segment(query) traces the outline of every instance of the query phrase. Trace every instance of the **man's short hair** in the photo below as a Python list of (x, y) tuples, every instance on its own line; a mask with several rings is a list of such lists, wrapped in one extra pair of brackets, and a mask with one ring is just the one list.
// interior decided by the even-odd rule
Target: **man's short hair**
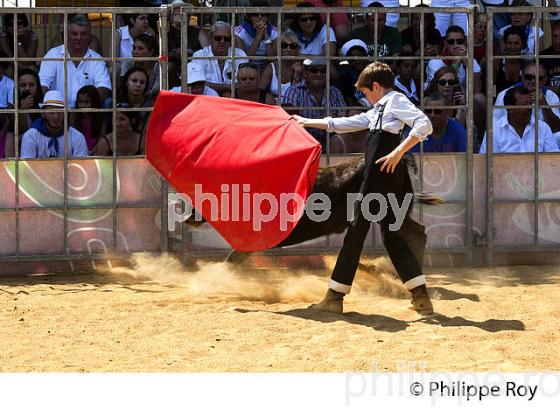
[(529, 95), (529, 90), (523, 86), (517, 86), (511, 88), (507, 90), (505, 95), (504, 98), (504, 105), (508, 106), (512, 106), (517, 105), (516, 98), (517, 95)]
[(511, 35), (516, 35), (520, 37), (525, 47), (527, 46), (527, 35), (525, 31), (519, 27), (513, 26), (509, 26), (505, 31), (503, 35), (503, 37), (504, 41), (506, 41), (507, 37)]
[(445, 36), (447, 38), (450, 33), (460, 33), (466, 38), (465, 32), (464, 31), (462, 27), (455, 25), (453, 25), (448, 28), (448, 29)]
[(369, 64), (360, 74), (355, 86), (358, 90), (363, 89), (372, 89), (374, 81), (378, 83), (384, 88), (392, 88), (394, 84), (394, 75), (392, 71), (389, 66), (385, 63), (378, 61)]
[(91, 23), (87, 17), (81, 14), (77, 14), (68, 20), (68, 28), (72, 25), (80, 26), (83, 27), (87, 27), (91, 32)]
[(430, 102), (441, 102), (445, 106), (449, 106), (450, 102), (448, 98), (444, 95), (436, 91), (426, 97), (425, 101), (425, 105), (426, 107), (430, 107), (431, 106), (427, 103)]
[(222, 21), (217, 21), (211, 26), (210, 31), (210, 35), (213, 36), (217, 30), (221, 29), (222, 28), (229, 29), (227, 30), (231, 31), (231, 26), (229, 23)]

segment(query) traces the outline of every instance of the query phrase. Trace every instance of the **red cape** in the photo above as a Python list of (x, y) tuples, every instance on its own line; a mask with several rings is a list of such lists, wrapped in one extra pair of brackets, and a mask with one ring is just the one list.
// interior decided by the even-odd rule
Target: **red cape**
[[(266, 193), (269, 199), (260, 199), (260, 211), (265, 216), (271, 211), (270, 203), (274, 201), (280, 206), (282, 197), (286, 198), (285, 194), (296, 194), (305, 201), (312, 191), (319, 165), (321, 145), (308, 133), (294, 122), (282, 108), (241, 100), (193, 95), (162, 91), (157, 100), (148, 126), (146, 148), (147, 159), (178, 192), (186, 194), (191, 200), (195, 208), (224, 238), (235, 249), (242, 251), (258, 251), (272, 248), (284, 240), (295, 227), (303, 211), (303, 204), (292, 201), (287, 202), (287, 214), (279, 211), (272, 216), (255, 218), (257, 194)], [(213, 216), (212, 211), (213, 206), (210, 200), (195, 201), (195, 188), (197, 184), (204, 197), (213, 194), (216, 199)], [(291, 221), (290, 215), (297, 215)]]

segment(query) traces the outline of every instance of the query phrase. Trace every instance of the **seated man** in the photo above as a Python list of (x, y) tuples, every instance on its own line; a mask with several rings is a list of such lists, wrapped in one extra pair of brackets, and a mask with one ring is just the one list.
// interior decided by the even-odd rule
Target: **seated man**
[(430, 120), (432, 124), (433, 130), (432, 134), (424, 141), (420, 144), (415, 145), (411, 150), (413, 152), (420, 152), (420, 145), (422, 144), (424, 152), (466, 152), (467, 148), (467, 136), (464, 127), (451, 116), (453, 110), (449, 109), (439, 108), (451, 105), (447, 98), (436, 91), (425, 99), (425, 104), (426, 108), (423, 110)]
[[(349, 36), (350, 39), (359, 39), (365, 42), (368, 47), (368, 55), (375, 56), (375, 47), (377, 44), (377, 56), (381, 57), (398, 55), (402, 50), (402, 41), (400, 33), (397, 28), (386, 25), (386, 13), (377, 13), (377, 43), (375, 40), (376, 36), (375, 25), (376, 15), (372, 13), (366, 15), (365, 25), (352, 31)], [(373, 2), (366, 7), (383, 7), (383, 3)]]
[[(529, 91), (532, 104), (536, 104), (536, 99), (539, 98), (539, 105), (557, 106), (552, 108), (539, 108), (539, 120), (545, 121), (550, 127), (553, 133), (560, 133), (560, 110), (558, 106), (560, 102), (558, 95), (545, 86), (547, 80), (546, 71), (542, 63), (538, 65), (534, 62), (530, 62), (525, 66), (522, 78), (522, 82), (515, 85), (499, 93), (496, 99), (495, 106), (503, 106), (505, 101), (505, 96), (508, 90), (516, 86), (521, 85)], [(506, 115), (506, 109), (500, 108), (495, 108), (493, 116), (494, 118), (494, 123)], [(538, 78), (540, 90), (537, 93), (536, 88), (537, 76)], [(533, 118), (536, 112), (533, 109)]]
[[(195, 61), (187, 64), (187, 92), (191, 94), (197, 95), (218, 96), (220, 95), (213, 89), (207, 86), (206, 85), (206, 78), (204, 74), (202, 66), (197, 62)], [(178, 86), (171, 89), (170, 91), (181, 92), (181, 86)]]
[(547, 71), (547, 76), (549, 80), (548, 84), (557, 95), (560, 91), (560, 20), (556, 20), (552, 26), (552, 36), (551, 34), (552, 43), (550, 47), (541, 51), (541, 56), (554, 56), (554, 58), (546, 58), (548, 59), (541, 58), (540, 62), (542, 62)]
[[(327, 60), (323, 59), (306, 59), (303, 63), (304, 68), (302, 81), (288, 88), (285, 95), (282, 100), (282, 106), (287, 107), (293, 107), (296, 109), (285, 109), (291, 114), (297, 114), (309, 118), (322, 118), (328, 115), (335, 117), (344, 116), (345, 112), (338, 107), (345, 107), (345, 100), (340, 90), (334, 86), (330, 86), (329, 91), (329, 101), (327, 97), (326, 78)], [(324, 154), (326, 151), (326, 130), (310, 129), (308, 131), (322, 144)], [(326, 113), (327, 102), (331, 109), (330, 113)], [(305, 107), (300, 109), (297, 107)]]
[[(493, 153), (519, 153), (534, 152), (535, 148), (535, 134), (536, 124), (530, 108), (509, 108), (505, 116), (494, 122), (493, 133), (493, 143), (492, 145)], [(538, 120), (538, 152), (559, 152), (559, 148), (553, 136), (550, 128), (545, 122)], [(522, 86), (516, 86), (507, 90), (504, 99), (504, 104), (509, 106), (522, 105), (531, 105), (531, 98), (529, 90)], [(480, 148), (480, 153), (483, 154), (487, 152), (486, 133)]]
[(245, 52), (239, 48), (235, 48), (235, 68), (232, 59), (215, 59), (216, 56), (232, 56), (233, 48), (232, 49), (231, 26), (227, 23), (222, 21), (218, 21), (212, 25), (210, 32), (210, 39), (211, 45), (195, 52), (192, 57), (204, 57), (205, 59), (193, 60), (203, 68), (207, 85), (220, 94), (230, 90), (230, 85), (233, 78), (236, 78), (238, 66), (243, 63), (248, 62), (247, 56)]
[[(67, 87), (68, 103), (70, 107), (74, 107), (78, 90), (87, 85), (94, 85), (98, 91), (102, 102), (110, 96), (112, 87), (109, 73), (105, 61), (84, 61), (76, 60), (67, 62)], [(67, 50), (69, 58), (101, 58), (101, 55), (89, 48), (91, 33), (91, 25), (88, 19), (82, 15), (77, 15), (68, 20), (68, 43)], [(41, 61), (39, 75), (43, 91), (53, 90), (64, 91), (64, 61)], [(44, 58), (64, 58), (65, 46), (61, 45), (51, 49), (45, 54)]]
[[(523, 32), (527, 33), (527, 44), (523, 52), (524, 55), (533, 56), (535, 55), (535, 45), (536, 41), (539, 41), (539, 50), (543, 50), (543, 42), (544, 32), (541, 28), (536, 29), (534, 24), (530, 24), (534, 14), (530, 13), (515, 12), (510, 14), (511, 20), (511, 24), (504, 27), (499, 31), (498, 38), (502, 41), (505, 31), (510, 27), (519, 27)], [(514, 0), (512, 3), (512, 7), (531, 7), (532, 5), (527, 0)], [(500, 48), (503, 50), (503, 41)]]
[[(45, 108), (46, 112), (42, 113), (42, 118), (38, 119), (32, 123), (31, 128), (25, 132), (22, 138), (20, 158), (56, 158), (64, 157), (64, 113), (60, 111), (56, 112), (48, 112), (49, 107), (57, 109), (64, 108), (63, 92), (52, 90), (45, 94), (41, 108)], [(88, 154), (88, 148), (84, 135), (72, 127), (69, 127), (67, 135), (69, 136), (68, 147), (68, 157), (86, 157)]]
[[(8, 61), (0, 61), (0, 108), (12, 108), (14, 104), (14, 81), (5, 74), (8, 69), (10, 64)], [(7, 58), (8, 56), (4, 51), (0, 50), (0, 58)]]

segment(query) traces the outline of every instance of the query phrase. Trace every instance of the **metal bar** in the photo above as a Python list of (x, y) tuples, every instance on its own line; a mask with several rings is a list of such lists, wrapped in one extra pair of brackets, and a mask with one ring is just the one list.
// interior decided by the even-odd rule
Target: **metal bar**
[[(487, 129), (486, 172), (486, 236), (487, 240), (486, 247), (486, 264), (493, 267), (493, 249), (494, 245), (493, 224), (493, 132), (493, 104), (487, 103)], [(492, 101), (494, 95), (493, 78), (493, 70), (492, 57), (493, 51), (492, 47), (487, 47), (486, 52), (487, 61), (486, 86), (486, 96), (488, 101)], [(486, 31), (487, 39), (493, 38), (493, 12), (491, 7), (487, 11), (487, 24)]]
[(535, 142), (534, 165), (534, 211), (534, 233), (533, 241), (535, 246), (538, 246), (539, 220), (538, 200), (539, 192), (538, 194), (539, 178), (539, 153), (538, 144), (539, 134), (540, 106), (539, 102), (540, 98), (541, 86), (539, 79), (539, 67), (540, 41), (539, 32), (540, 14), (538, 12), (536, 18), (531, 22), (535, 24), (535, 31), (537, 35), (535, 39), (536, 70), (535, 85), (536, 96), (535, 103), (536, 101), (535, 114)]
[[(118, 168), (117, 165), (117, 154), (118, 150), (116, 134), (117, 112), (115, 108), (117, 101), (117, 91), (115, 86), (117, 83), (117, 75), (116, 71), (117, 65), (120, 72), (122, 66), (113, 64), (111, 72), (112, 76), (112, 86), (111, 93), (112, 97), (111, 106), (112, 106), (111, 113), (113, 127), (111, 135), (112, 139), (113, 154), (111, 159), (112, 173), (112, 250), (116, 251), (118, 247), (118, 215), (116, 209), (118, 198), (118, 185), (119, 183), (117, 175)], [(113, 35), (111, 35), (111, 57), (114, 59), (116, 52), (116, 47), (120, 48), (120, 44), (116, 44), (116, 38), (114, 34), (117, 28), (115, 14), (112, 14), (111, 25)]]
[[(169, 243), (167, 227), (168, 225), (168, 194), (169, 190), (167, 181), (162, 177), (160, 175), (161, 187), (161, 225), (160, 230), (161, 250), (163, 252), (167, 252), (169, 248)], [(167, 38), (165, 34), (160, 37), (160, 52), (165, 55), (167, 55)], [(161, 31), (167, 33), (167, 15), (163, 12), (159, 12), (161, 24)], [(160, 88), (163, 84), (167, 89), (167, 66), (166, 64), (165, 73), (165, 79), (163, 79), (160, 71)], [(165, 41), (163, 41), (162, 37), (165, 37)], [(160, 70), (163, 69), (160, 64)]]
[[(467, 129), (466, 178), (466, 213), (465, 217), (466, 233), (467, 261), (467, 265), (473, 267), (473, 180), (474, 142), (473, 127), (468, 125)], [(468, 48), (467, 53), (468, 57), (467, 72), (467, 107), (474, 107), (474, 75), (473, 71), (474, 49), (474, 39), (471, 37), (468, 41)], [(472, 9), (467, 15), (468, 19), (469, 32), (474, 34), (474, 14)], [(474, 124), (473, 109), (467, 109), (467, 124)]]
[[(71, 57), (68, 46), (68, 17), (66, 13), (64, 13), (63, 32), (64, 56), (63, 67), (64, 71), (63, 75), (64, 81), (63, 89), (64, 95), (64, 147), (63, 170), (63, 176), (64, 192), (63, 199), (64, 203), (63, 232), (63, 247), (66, 253), (69, 254), (68, 239), (68, 148), (70, 133), (69, 135), (68, 112), (68, 101), (69, 103), (68, 93), (69, 89), (68, 84), (68, 59)], [(76, 64), (72, 61), (69, 61), (73, 64)]]

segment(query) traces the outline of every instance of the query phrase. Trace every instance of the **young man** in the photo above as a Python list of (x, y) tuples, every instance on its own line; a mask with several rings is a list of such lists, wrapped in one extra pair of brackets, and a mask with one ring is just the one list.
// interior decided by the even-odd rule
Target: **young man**
[[(360, 191), (363, 196), (357, 201), (354, 210), (354, 218), (349, 226), (324, 300), (311, 308), (338, 313), (343, 313), (343, 298), (350, 290), (358, 265), (364, 241), (369, 230), (372, 216), (378, 214), (380, 206), (378, 201), (368, 201), (368, 194), (381, 194), (389, 205), (386, 216), (380, 222), (383, 242), (394, 265), (405, 286), (412, 294), (412, 308), (422, 314), (433, 314), (433, 308), (426, 289), (426, 281), (422, 271), (422, 265), (426, 239), (424, 226), (410, 218), (412, 186), (406, 165), (401, 159), (412, 147), (432, 133), (432, 126), (427, 116), (418, 109), (402, 94), (393, 90), (394, 76), (388, 65), (379, 61), (367, 66), (359, 76), (356, 87), (363, 92), (373, 106), (368, 112), (350, 117), (339, 118), (309, 119), (295, 115), (291, 117), (301, 126), (322, 129), (341, 133), (369, 129), (365, 152), (366, 166)], [(396, 197), (399, 207), (405, 211), (404, 223), (400, 226), (395, 226), (397, 208), (394, 203)], [(400, 137), (405, 124), (411, 127), (408, 137), (401, 142)]]

